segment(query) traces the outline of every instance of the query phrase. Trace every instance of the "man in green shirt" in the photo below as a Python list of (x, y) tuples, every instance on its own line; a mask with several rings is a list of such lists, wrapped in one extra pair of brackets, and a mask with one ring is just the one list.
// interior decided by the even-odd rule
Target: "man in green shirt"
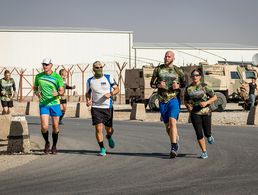
[(14, 79), (10, 77), (10, 72), (9, 70), (5, 70), (4, 75), (4, 79), (3, 77), (0, 81), (0, 92), (1, 102), (3, 109), (2, 114), (10, 114), (10, 110), (9, 108), (13, 107), (13, 98), (15, 91), (16, 93), (16, 88)]
[(38, 96), (39, 98), (40, 117), (41, 123), (41, 130), (43, 137), (45, 141), (45, 145), (44, 154), (48, 154), (50, 150), (50, 143), (48, 138), (48, 134), (49, 115), (52, 119), (52, 127), (53, 129), (52, 134), (53, 144), (51, 150), (52, 155), (57, 153), (56, 145), (58, 140), (59, 126), (59, 118), (62, 114), (60, 106), (60, 101), (59, 96), (62, 96), (64, 92), (64, 85), (62, 77), (51, 69), (53, 65), (51, 59), (45, 58), (42, 62), (43, 72), (36, 75), (34, 86), (34, 94)]

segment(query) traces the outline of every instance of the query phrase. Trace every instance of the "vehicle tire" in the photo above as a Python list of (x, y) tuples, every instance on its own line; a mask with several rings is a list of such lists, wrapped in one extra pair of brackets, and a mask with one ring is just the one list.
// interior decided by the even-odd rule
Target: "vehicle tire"
[(211, 110), (214, 111), (223, 112), (225, 109), (227, 102), (226, 98), (224, 94), (220, 92), (215, 92), (216, 96), (217, 96), (217, 100), (211, 105)]
[(156, 93), (154, 93), (150, 96), (148, 104), (150, 109), (150, 110), (155, 111), (159, 111), (159, 105), (158, 94)]

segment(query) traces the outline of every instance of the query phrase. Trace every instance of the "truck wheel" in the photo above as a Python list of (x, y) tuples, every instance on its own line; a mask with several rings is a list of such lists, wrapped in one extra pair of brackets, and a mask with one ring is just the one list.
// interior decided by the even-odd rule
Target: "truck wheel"
[(227, 101), (225, 95), (223, 93), (219, 92), (215, 92), (216, 96), (217, 96), (217, 100), (211, 105), (211, 110), (214, 111), (223, 112), (225, 109)]
[(153, 111), (159, 111), (159, 105), (158, 94), (156, 93), (154, 93), (150, 96), (148, 104), (150, 109)]

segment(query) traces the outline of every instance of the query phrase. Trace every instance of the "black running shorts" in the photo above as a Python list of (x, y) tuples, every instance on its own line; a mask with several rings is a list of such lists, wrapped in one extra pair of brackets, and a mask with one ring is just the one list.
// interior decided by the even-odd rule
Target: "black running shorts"
[(11, 107), (9, 108), (13, 107), (13, 101), (3, 101), (1, 100), (2, 107)]
[(60, 99), (60, 104), (67, 104), (67, 99)]
[(113, 109), (111, 108), (96, 108), (92, 107), (91, 109), (92, 121), (92, 125), (96, 125), (102, 123), (107, 127), (112, 127), (113, 125)]

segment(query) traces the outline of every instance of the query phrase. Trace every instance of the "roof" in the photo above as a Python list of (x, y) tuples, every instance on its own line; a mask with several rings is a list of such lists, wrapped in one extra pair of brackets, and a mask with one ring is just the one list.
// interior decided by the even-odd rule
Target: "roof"
[(134, 48), (137, 49), (201, 49), (205, 50), (210, 49), (214, 50), (225, 49), (235, 49), (233, 50), (239, 49), (243, 50), (244, 49), (248, 50), (251, 49), (258, 50), (258, 46), (250, 45), (239, 44), (233, 43), (150, 43), (134, 42)]
[(69, 27), (32, 27), (14, 26), (0, 26), (0, 32), (51, 32), (70, 33), (125, 33), (130, 34), (128, 33), (133, 33), (133, 31), (119, 31), (107, 29), (95, 28), (94, 27), (90, 28), (83, 28), (77, 27), (79, 28)]

